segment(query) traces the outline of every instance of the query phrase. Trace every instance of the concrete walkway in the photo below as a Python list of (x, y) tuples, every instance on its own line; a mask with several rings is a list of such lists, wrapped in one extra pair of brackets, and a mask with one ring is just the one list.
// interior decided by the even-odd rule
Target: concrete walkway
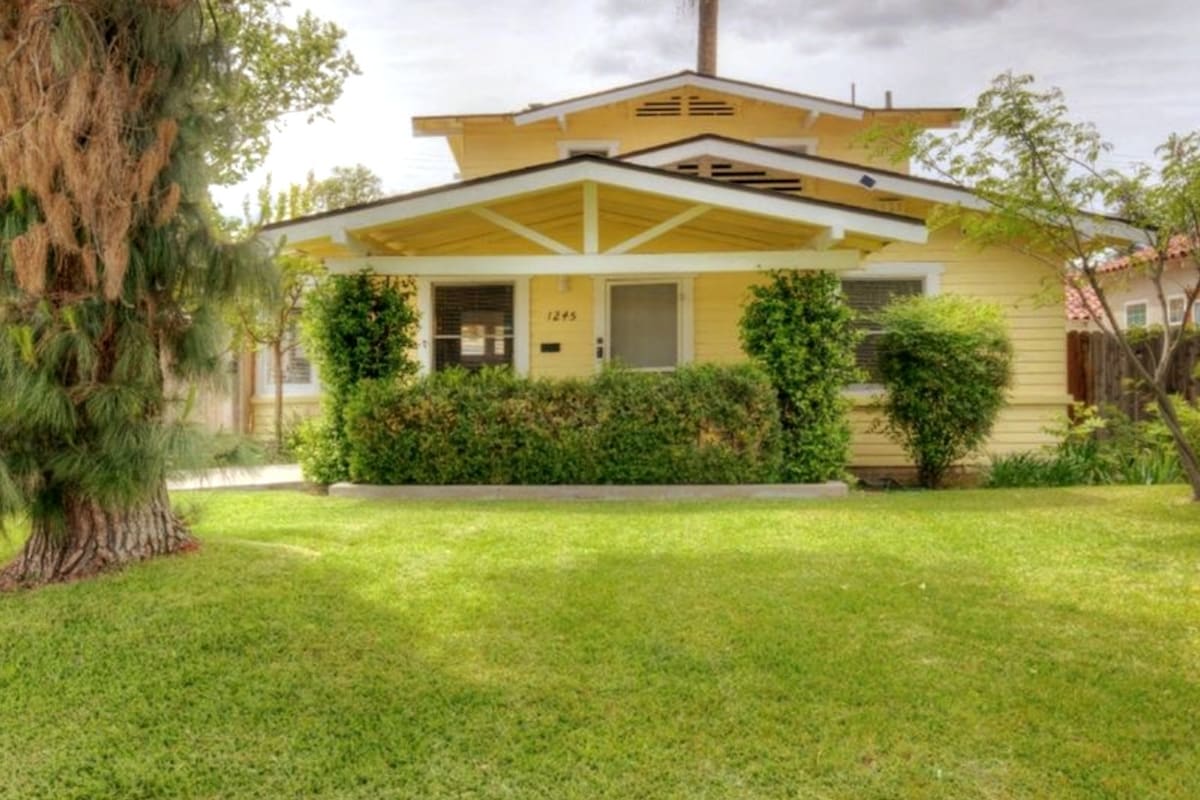
[(174, 491), (200, 489), (242, 489), (297, 488), (306, 485), (297, 464), (209, 470), (167, 482), (168, 489)]
[(675, 501), (769, 499), (791, 500), (844, 497), (848, 494), (848, 485), (838, 480), (820, 484), (737, 484), (715, 485), (513, 485), (385, 486), (338, 483), (329, 487), (330, 496), (367, 499), (468, 501), (475, 500), (513, 500), (536, 501), (581, 500), (606, 501), (667, 500)]

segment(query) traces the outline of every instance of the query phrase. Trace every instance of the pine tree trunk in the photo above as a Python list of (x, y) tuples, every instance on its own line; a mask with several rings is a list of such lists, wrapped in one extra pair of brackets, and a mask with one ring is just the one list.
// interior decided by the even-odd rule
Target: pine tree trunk
[(171, 511), (165, 484), (148, 503), (128, 509), (105, 509), (91, 499), (71, 497), (65, 503), (66, 513), (65, 528), (57, 531), (45, 522), (35, 522), (30, 536), (20, 554), (0, 572), (0, 590), (20, 588), (84, 578), (128, 563), (168, 554), (194, 549), (195, 542), (184, 524)]

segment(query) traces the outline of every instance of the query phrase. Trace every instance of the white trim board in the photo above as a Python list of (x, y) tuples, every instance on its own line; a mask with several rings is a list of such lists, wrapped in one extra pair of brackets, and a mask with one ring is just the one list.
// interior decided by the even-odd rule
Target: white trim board
[(333, 274), (351, 274), (367, 269), (382, 275), (465, 278), (486, 276), (497, 279), (514, 276), (553, 275), (639, 275), (645, 273), (673, 274), (715, 272), (751, 272), (763, 269), (798, 269), (840, 271), (855, 270), (861, 268), (861, 254), (854, 250), (796, 250), (792, 251), (750, 251), (709, 253), (537, 255), (467, 256), (391, 256), (326, 259), (326, 266)]
[[(909, 197), (947, 205), (957, 205), (976, 210), (988, 210), (991, 206), (967, 189), (943, 185), (886, 172), (880, 172), (868, 166), (837, 163), (803, 154), (782, 152), (764, 148), (768, 146), (765, 141), (759, 142), (762, 146), (732, 141), (723, 138), (706, 136), (621, 157), (617, 159), (635, 165), (659, 168), (680, 161), (708, 156), (749, 163), (754, 165), (843, 184), (862, 186), (861, 180), (866, 176), (873, 181), (872, 191)], [(1116, 220), (1095, 220), (1083, 219), (1080, 226), (1090, 235), (1104, 235), (1127, 241), (1141, 241), (1144, 237), (1140, 230)]]
[(518, 126), (561, 117), (578, 112), (685, 87), (692, 87), (809, 111), (860, 121), (864, 116), (864, 109), (835, 101), (689, 72), (685, 72), (568, 100), (552, 103), (514, 114), (513, 121)]
[(519, 196), (590, 181), (610, 186), (823, 227), (839, 227), (871, 236), (920, 244), (926, 243), (928, 235), (924, 222), (785, 195), (745, 189), (665, 172), (631, 168), (618, 161), (583, 158), (564, 162), (556, 162), (538, 169), (485, 179), (473, 183), (410, 196), (363, 208), (275, 226), (263, 235), (276, 240), (304, 241), (331, 236), (334, 231), (372, 227), (459, 209), (465, 209)]

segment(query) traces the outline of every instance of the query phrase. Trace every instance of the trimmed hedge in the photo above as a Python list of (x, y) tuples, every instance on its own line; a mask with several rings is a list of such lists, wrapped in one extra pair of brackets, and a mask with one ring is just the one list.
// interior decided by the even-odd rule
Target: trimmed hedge
[(525, 379), (503, 369), (439, 372), (410, 383), (365, 382), (345, 410), (351, 481), (376, 484), (689, 484), (774, 482), (782, 462), (778, 405), (769, 379), (754, 366), (697, 365), (662, 374), (610, 369), (591, 380)]

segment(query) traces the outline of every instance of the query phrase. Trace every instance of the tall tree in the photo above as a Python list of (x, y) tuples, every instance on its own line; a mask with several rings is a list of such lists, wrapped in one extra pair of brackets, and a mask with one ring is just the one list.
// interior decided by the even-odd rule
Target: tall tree
[(0, 199), (0, 517), (23, 512), (31, 518), (31, 532), (20, 555), (0, 572), (0, 588), (81, 577), (120, 563), (188, 548), (194, 543), (186, 527), (172, 512), (165, 488), (166, 469), (179, 452), (181, 430), (171, 422), (163, 386), (167, 375), (190, 381), (219, 367), (219, 306), (268, 262), (250, 245), (231, 245), (214, 235), (207, 186), (210, 175), (254, 164), (256, 150), (233, 146), (212, 163), (214, 143), (236, 143), (255, 119), (268, 124), (272, 114), (260, 103), (240, 114), (232, 105), (214, 116), (214, 100), (237, 90), (230, 64), (253, 56), (243, 50), (231, 58), (231, 43), (218, 24), (238, 12), (236, 4), (180, 0), (31, 0), (0, 11)]
[[(934, 227), (958, 226), (968, 240), (980, 246), (1001, 246), (1015, 249), (1045, 264), (1056, 285), (1091, 289), (1098, 301), (1091, 312), (1095, 321), (1115, 338), (1141, 381), (1152, 393), (1160, 418), (1171, 433), (1195, 500), (1200, 501), (1200, 458), (1180, 423), (1173, 397), (1167, 392), (1167, 375), (1184, 336), (1183, 326), (1164, 326), (1158, 333), (1158, 347), (1150, 365), (1139, 359), (1106, 294), (1113, 286), (1100, 268), (1113, 257), (1115, 245), (1143, 247), (1131, 267), (1150, 279), (1167, 320), (1167, 279), (1185, 284), (1185, 320), (1200, 295), (1200, 132), (1171, 136), (1158, 151), (1159, 161), (1123, 172), (1103, 167), (1104, 154), (1111, 149), (1091, 123), (1072, 121), (1060, 89), (1038, 90), (1031, 75), (999, 75), (968, 112), (960, 130), (945, 136), (931, 135), (910, 126), (874, 130), (867, 143), (900, 159), (908, 159), (974, 193), (980, 203), (940, 207), (930, 221)], [(1168, 270), (1174, 244), (1188, 244), (1188, 268)], [(1124, 218), (1118, 221), (1080, 210), (1106, 207)]]

